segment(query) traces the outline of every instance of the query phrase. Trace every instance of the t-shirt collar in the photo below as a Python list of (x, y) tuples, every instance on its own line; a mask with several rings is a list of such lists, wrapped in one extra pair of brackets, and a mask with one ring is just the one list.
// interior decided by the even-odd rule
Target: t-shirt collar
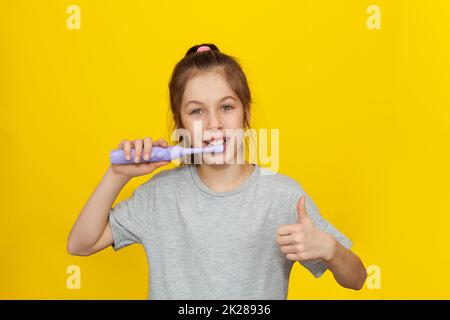
[(250, 176), (242, 183), (236, 188), (234, 190), (222, 192), (215, 191), (210, 188), (203, 182), (198, 174), (197, 168), (197, 164), (189, 164), (190, 174), (193, 182), (199, 189), (208, 194), (214, 196), (220, 196), (222, 197), (232, 195), (240, 192), (246, 189), (257, 180), (260, 175), (260, 167), (256, 164), (252, 164), (254, 167), (254, 169)]

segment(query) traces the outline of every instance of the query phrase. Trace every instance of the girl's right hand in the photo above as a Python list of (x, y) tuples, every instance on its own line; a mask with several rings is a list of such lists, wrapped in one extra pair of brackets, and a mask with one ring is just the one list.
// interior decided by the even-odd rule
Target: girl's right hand
[(127, 160), (131, 160), (131, 149), (135, 148), (135, 156), (134, 163), (130, 164), (111, 164), (110, 166), (114, 173), (129, 178), (140, 176), (151, 173), (156, 169), (170, 163), (170, 161), (150, 162), (139, 162), (142, 154), (145, 160), (149, 159), (153, 146), (164, 147), (168, 147), (168, 143), (162, 138), (154, 142), (150, 137), (146, 137), (143, 139), (139, 139), (132, 141), (124, 139), (118, 146), (119, 149), (123, 149)]

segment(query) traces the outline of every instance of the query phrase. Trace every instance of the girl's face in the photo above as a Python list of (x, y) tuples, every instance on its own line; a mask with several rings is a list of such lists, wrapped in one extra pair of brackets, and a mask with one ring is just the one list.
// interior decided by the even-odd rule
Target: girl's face
[(189, 133), (189, 139), (192, 147), (206, 147), (212, 142), (213, 144), (223, 142), (225, 146), (224, 152), (215, 154), (203, 153), (203, 160), (208, 164), (215, 164), (236, 163), (243, 160), (236, 159), (238, 152), (242, 153), (243, 141), (244, 109), (240, 101), (228, 84), (223, 75), (217, 72), (202, 73), (189, 80), (186, 86), (182, 101), (181, 110), (181, 120), (184, 127)]

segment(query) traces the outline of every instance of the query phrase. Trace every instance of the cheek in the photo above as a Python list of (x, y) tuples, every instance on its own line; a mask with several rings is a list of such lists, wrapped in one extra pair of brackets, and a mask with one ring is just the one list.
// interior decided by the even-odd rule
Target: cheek
[[(186, 119), (188, 120), (183, 122), (183, 123), (185, 130), (185, 134), (190, 136), (188, 141), (190, 141), (192, 145), (197, 146), (201, 146), (203, 139), (203, 135), (204, 129), (201, 121), (194, 121), (191, 119)], [(197, 130), (197, 132), (194, 131)]]
[(183, 115), (180, 116), (181, 125), (184, 129), (185, 128), (189, 130), (191, 126), (189, 119), (185, 116)]
[(225, 121), (224, 126), (230, 128), (242, 128), (244, 125), (244, 114), (242, 109), (238, 110), (237, 110), (231, 114), (228, 115), (230, 116), (225, 117)]

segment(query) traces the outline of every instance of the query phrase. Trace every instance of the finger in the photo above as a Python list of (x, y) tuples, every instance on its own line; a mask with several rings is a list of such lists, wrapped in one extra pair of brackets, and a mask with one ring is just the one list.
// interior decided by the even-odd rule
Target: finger
[(298, 231), (298, 226), (294, 224), (285, 224), (287, 225), (282, 225), (277, 228), (277, 234), (280, 236), (290, 235), (291, 234), (297, 231)]
[(145, 137), (144, 140), (144, 160), (149, 160), (150, 158), (152, 147), (152, 139), (149, 137)]
[(287, 254), (286, 257), (288, 260), (295, 261), (300, 261), (300, 259), (297, 254), (291, 253), (289, 254)]
[(283, 253), (287, 254), (292, 253), (297, 253), (297, 250), (295, 246), (291, 245), (286, 245), (288, 246), (281, 246), (280, 249)]
[(168, 144), (167, 141), (162, 138), (159, 139), (153, 143), (153, 146), (157, 146), (166, 148), (167, 146), (168, 148)]
[(299, 200), (297, 204), (297, 211), (300, 225), (301, 224), (302, 224), (309, 221), (310, 220), (305, 207), (306, 199), (306, 195), (303, 195)]
[(124, 142), (123, 140), (123, 145), (125, 156), (128, 161), (131, 159), (131, 142), (129, 140), (125, 140)]
[(143, 147), (143, 140), (141, 139), (137, 139), (136, 141), (135, 139), (134, 145), (135, 149), (134, 158), (135, 163), (139, 163), (140, 161), (141, 156)]
[(293, 240), (293, 235), (288, 235), (284, 236), (279, 236), (277, 237), (277, 241), (278, 245), (282, 246), (285, 245), (290, 245), (295, 243), (294, 238)]

